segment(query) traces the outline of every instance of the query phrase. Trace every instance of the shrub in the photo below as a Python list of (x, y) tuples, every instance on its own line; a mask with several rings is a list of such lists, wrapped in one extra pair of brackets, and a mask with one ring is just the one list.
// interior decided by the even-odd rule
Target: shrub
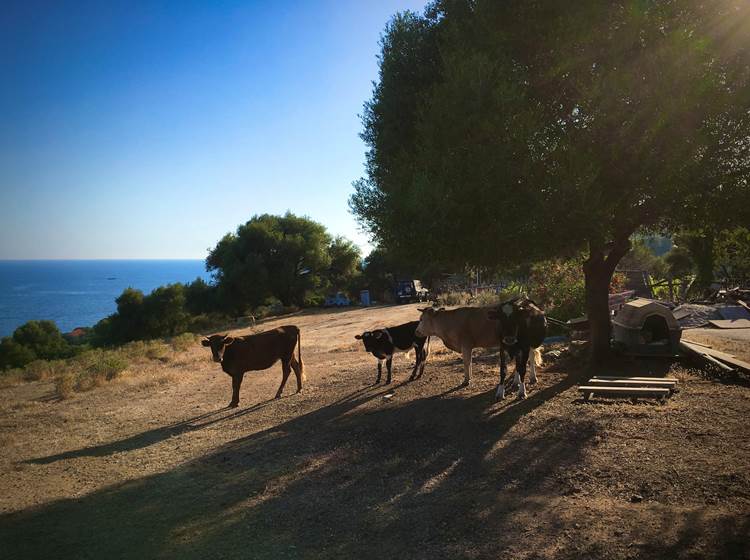
[(446, 292), (437, 296), (437, 301), (440, 306), (455, 306), (466, 305), (471, 301), (471, 296), (468, 292), (456, 291), (451, 292)]
[(582, 257), (565, 261), (559, 260), (541, 262), (533, 266), (529, 279), (529, 287), (530, 297), (536, 301), (546, 312), (558, 319), (565, 320), (581, 316), (585, 313), (585, 286), (582, 266), (583, 262)]
[(174, 352), (183, 352), (195, 345), (197, 341), (196, 335), (188, 333), (184, 333), (175, 337), (174, 337), (169, 340), (169, 344)]
[(67, 371), (55, 379), (55, 386), (56, 394), (63, 399), (68, 398), (75, 392), (77, 383), (77, 375), (71, 371)]
[(49, 379), (55, 375), (55, 373), (63, 369), (64, 365), (63, 361), (36, 360), (26, 365), (24, 369), (24, 379), (29, 380), (36, 381)]
[(11, 368), (21, 368), (37, 358), (36, 354), (30, 349), (9, 337), (4, 337), (0, 343), (0, 369)]

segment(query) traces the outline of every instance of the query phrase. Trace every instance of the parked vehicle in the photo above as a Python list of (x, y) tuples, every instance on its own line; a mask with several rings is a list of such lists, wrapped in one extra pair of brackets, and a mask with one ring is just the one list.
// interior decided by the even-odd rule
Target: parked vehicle
[(429, 290), (421, 285), (420, 280), (410, 279), (412, 280), (401, 280), (396, 283), (395, 292), (396, 299), (398, 303), (423, 302), (429, 300)]
[(350, 299), (342, 292), (337, 292), (336, 294), (332, 294), (326, 297), (324, 303), (324, 307), (341, 307), (350, 306), (352, 303)]

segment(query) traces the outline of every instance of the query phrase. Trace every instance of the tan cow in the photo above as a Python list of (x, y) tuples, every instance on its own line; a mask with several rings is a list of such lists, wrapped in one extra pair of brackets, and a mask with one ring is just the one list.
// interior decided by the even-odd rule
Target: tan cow
[[(464, 387), (470, 383), (472, 368), (472, 349), (477, 348), (501, 348), (502, 342), (498, 329), (497, 321), (488, 319), (488, 312), (495, 307), (465, 307), (450, 310), (430, 308), (421, 309), (422, 314), (416, 332), (419, 337), (438, 336), (450, 350), (462, 353), (464, 368)], [(531, 368), (530, 384), (536, 383), (536, 371), (535, 366), (539, 363), (540, 353), (536, 349), (529, 357)], [(504, 398), (504, 381), (505, 375), (502, 371), (502, 383), (498, 383), (496, 395), (499, 399)], [(525, 386), (522, 394), (519, 385), (519, 397), (525, 397)], [(501, 359), (505, 353), (501, 350)], [(521, 382), (516, 378), (516, 383)]]

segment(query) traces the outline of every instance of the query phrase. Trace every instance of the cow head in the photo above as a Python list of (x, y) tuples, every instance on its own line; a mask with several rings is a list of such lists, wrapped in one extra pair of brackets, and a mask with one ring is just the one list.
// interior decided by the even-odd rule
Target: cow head
[(446, 309), (443, 307), (439, 308), (430, 307), (417, 310), (421, 312), (420, 321), (415, 332), (416, 336), (424, 338), (428, 336), (432, 336), (437, 334), (435, 323), (435, 318)]
[(512, 346), (516, 344), (521, 321), (525, 320), (523, 316), (524, 307), (523, 306), (524, 301), (520, 298), (516, 298), (499, 305), (495, 308), (488, 311), (488, 318), (499, 322), (499, 331), (502, 337), (503, 344), (507, 346)]
[(371, 352), (375, 351), (379, 342), (385, 337), (385, 333), (382, 329), (378, 329), (374, 331), (366, 331), (360, 335), (356, 335), (354, 339), (361, 340), (364, 344), (366, 351)]
[(222, 335), (216, 334), (203, 339), (200, 343), (205, 347), (210, 347), (212, 352), (213, 362), (221, 363), (226, 348), (233, 343), (235, 339), (227, 335)]

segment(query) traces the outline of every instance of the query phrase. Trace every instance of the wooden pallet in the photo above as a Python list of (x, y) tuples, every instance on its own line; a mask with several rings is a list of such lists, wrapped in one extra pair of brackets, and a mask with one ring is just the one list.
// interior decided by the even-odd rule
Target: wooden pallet
[(676, 390), (677, 379), (671, 378), (635, 377), (613, 376), (595, 376), (584, 385), (580, 386), (578, 390), (583, 394), (585, 400), (589, 400), (593, 396), (626, 397), (626, 398), (641, 397), (657, 398), (663, 400), (673, 394)]

